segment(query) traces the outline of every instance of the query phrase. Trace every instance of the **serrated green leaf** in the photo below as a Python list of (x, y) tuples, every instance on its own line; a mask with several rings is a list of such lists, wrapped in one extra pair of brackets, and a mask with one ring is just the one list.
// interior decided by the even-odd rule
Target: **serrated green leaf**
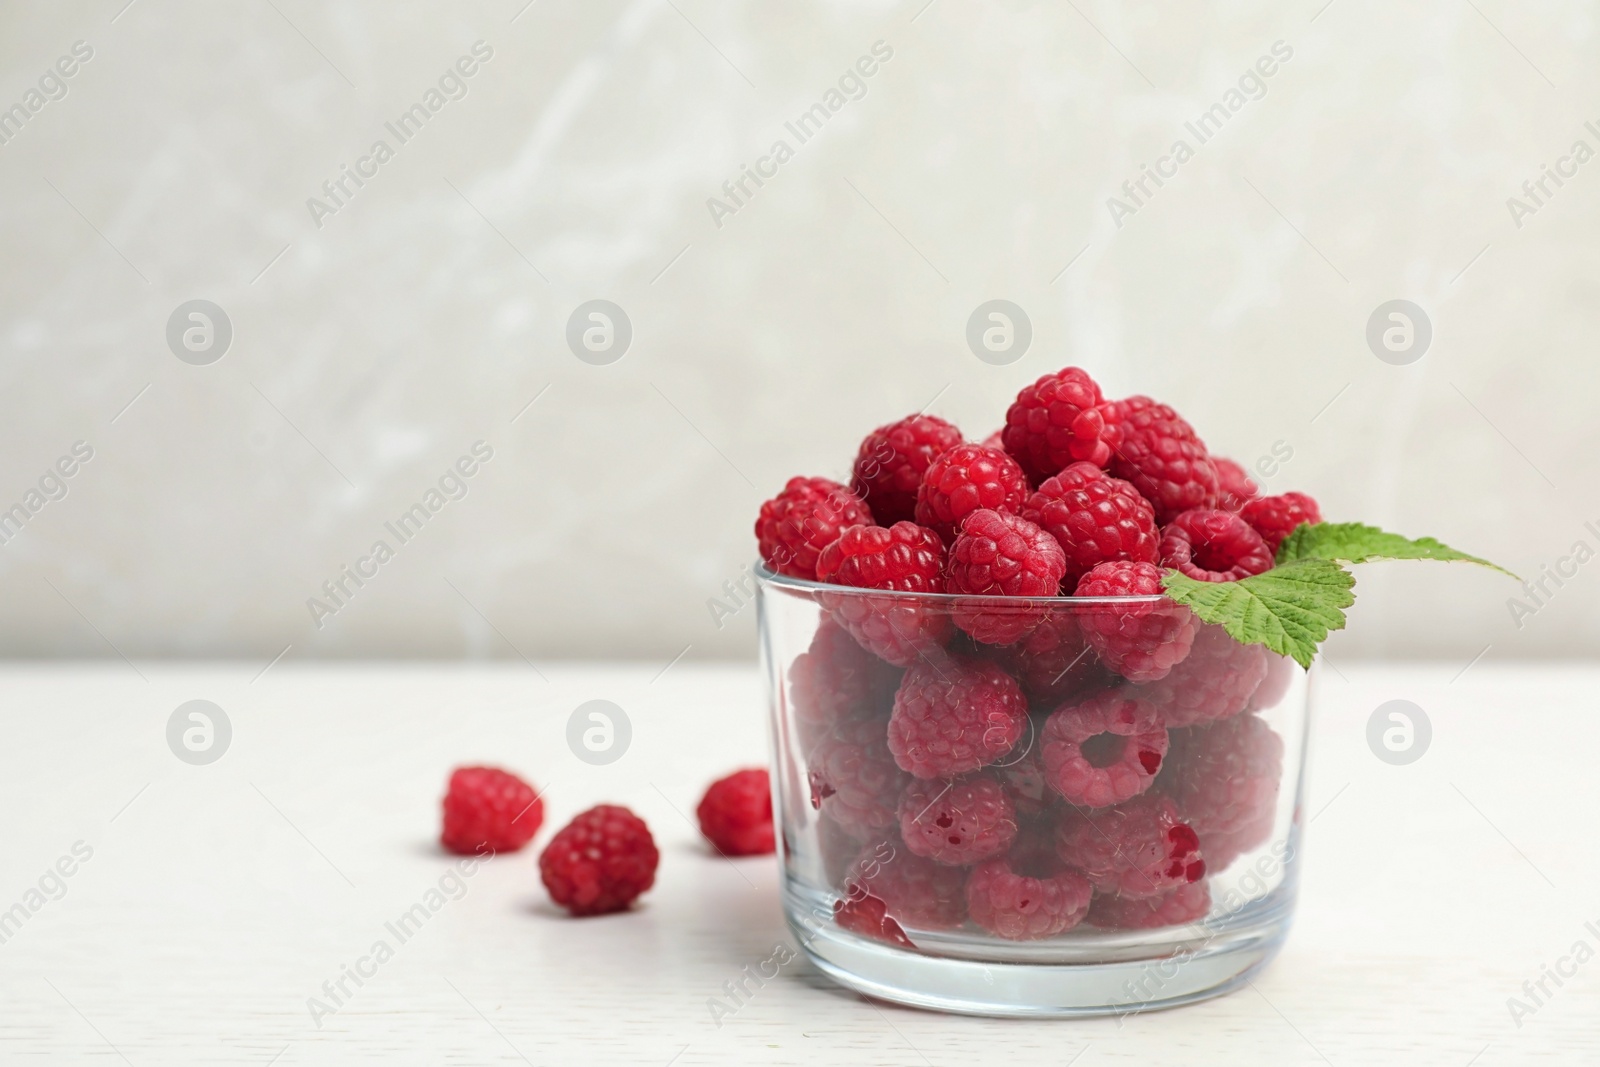
[(1309, 668), (1318, 646), (1330, 631), (1345, 627), (1344, 609), (1354, 604), (1354, 577), (1338, 563), (1328, 559), (1310, 558), (1281, 563), (1269, 571), (1236, 581), (1212, 583), (1194, 579), (1172, 569), (1165, 572), (1162, 583), (1169, 598), (1186, 605), (1203, 621), (1222, 625), (1236, 641), (1263, 645), (1274, 652), (1293, 657), (1301, 666)]
[(1361, 523), (1319, 523), (1299, 525), (1279, 546), (1276, 563), (1281, 564), (1297, 560), (1316, 558), (1356, 563), (1380, 560), (1405, 560), (1414, 559), (1468, 562), (1491, 568), (1513, 577), (1512, 573), (1487, 560), (1458, 551), (1431, 537), (1412, 539)]

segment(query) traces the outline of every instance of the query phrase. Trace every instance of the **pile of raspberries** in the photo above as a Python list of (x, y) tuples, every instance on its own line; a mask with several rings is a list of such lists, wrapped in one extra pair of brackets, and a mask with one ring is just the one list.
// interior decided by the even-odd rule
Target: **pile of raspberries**
[[(795, 478), (761, 508), (754, 532), (769, 570), (821, 585), (805, 589), (822, 611), (813, 642), (788, 668), (790, 744), (803, 753), (817, 840), (840, 926), (903, 946), (914, 945), (906, 930), (948, 930), (969, 922), (998, 937), (1022, 940), (1056, 936), (1083, 922), (1102, 929), (1141, 929), (1195, 922), (1212, 908), (1207, 878), (1269, 840), (1283, 768), (1283, 741), (1257, 713), (1275, 707), (1291, 684), (1292, 662), (1257, 645), (1243, 645), (1161, 594), (1165, 568), (1211, 583), (1234, 581), (1271, 569), (1279, 543), (1301, 524), (1322, 521), (1315, 501), (1299, 492), (1266, 497), (1238, 463), (1211, 455), (1191, 426), (1169, 407), (1142, 395), (1110, 402), (1084, 370), (1067, 367), (1024, 388), (1008, 411), (1004, 428), (977, 445), (944, 419), (920, 413), (879, 428), (861, 442), (850, 486), (822, 478)], [(885, 591), (867, 597), (837, 587)]]
[[(603, 804), (582, 812), (550, 839), (539, 858), (540, 876), (553, 901), (574, 916), (592, 916), (624, 911), (654, 883), (660, 853), (646, 823), (626, 807)], [(453, 771), (442, 804), (441, 846), (452, 853), (484, 857), (521, 850), (535, 837), (544, 820), (543, 797), (519, 775), (491, 766), (465, 766)], [(710, 784), (696, 811), (701, 832), (712, 847), (723, 858), (774, 852), (774, 831), (768, 771), (757, 768), (737, 771)]]

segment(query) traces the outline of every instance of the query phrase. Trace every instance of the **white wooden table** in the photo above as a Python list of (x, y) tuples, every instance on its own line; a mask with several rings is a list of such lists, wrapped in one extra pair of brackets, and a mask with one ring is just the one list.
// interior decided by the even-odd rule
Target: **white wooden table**
[[(1305, 881), (1297, 926), (1284, 953), (1253, 988), (1203, 1005), (1116, 1021), (1022, 1022), (946, 1017), (869, 1003), (835, 988), (798, 960), (716, 1026), (706, 1002), (784, 941), (771, 857), (729, 862), (707, 854), (688, 818), (710, 777), (766, 758), (762, 705), (754, 667), (632, 666), (502, 667), (276, 667), (252, 682), (260, 665), (157, 666), (114, 664), (0, 668), (1, 910), (22, 904), (0, 946), (0, 1061), (155, 1064), (399, 1063), (940, 1065), (979, 1062), (1492, 1065), (1600, 1060), (1600, 859), (1594, 824), (1600, 809), (1600, 668), (1474, 668), (1341, 666), (1321, 675), (1310, 769)], [(450, 859), (436, 849), (437, 803), (449, 768), (467, 760), (515, 767), (547, 791), (547, 824), (533, 848), (483, 865), (414, 932), (317, 1026), (307, 1004), (365, 955), (393, 921), (449, 878)], [(554, 912), (536, 878), (536, 849), (573, 813), (602, 800), (630, 804), (650, 822), (663, 852), (657, 886), (635, 912), (576, 922)], [(619, 762), (598, 768), (578, 761), (564, 743), (567, 715), (588, 698), (610, 698), (630, 713), (634, 742)], [(1368, 715), (1391, 697), (1416, 701), (1433, 721), (1432, 748), (1408, 767), (1380, 763), (1364, 740)], [(234, 731), (227, 754), (206, 767), (180, 763), (166, 745), (166, 722), (177, 705), (201, 697), (226, 709)], [(1507, 1004), (1548, 968), (1572, 972), (1529, 1012), (1515, 1020)]]

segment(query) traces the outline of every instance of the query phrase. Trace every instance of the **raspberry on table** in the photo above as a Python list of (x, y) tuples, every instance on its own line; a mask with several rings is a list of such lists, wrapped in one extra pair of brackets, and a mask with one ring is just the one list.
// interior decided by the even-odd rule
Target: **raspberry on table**
[(1113, 690), (1058, 709), (1049, 716), (1040, 733), (1041, 760), (1047, 783), (1071, 804), (1098, 809), (1127, 800), (1146, 791), (1160, 770), (1170, 742), (1156, 709), (1145, 701)]
[(1098, 810), (1067, 809), (1057, 824), (1055, 841), (1058, 857), (1066, 864), (1082, 871), (1098, 893), (1119, 895), (1125, 899), (1150, 898), (1202, 879), (1207, 871), (1198, 833), (1183, 821), (1174, 802), (1164, 795), (1145, 793), (1119, 804)]
[(1239, 515), (1221, 510), (1196, 508), (1180, 513), (1163, 530), (1161, 544), (1161, 563), (1197, 580), (1213, 582), (1235, 581), (1272, 569), (1274, 555), (1257, 532)]
[(950, 656), (938, 662), (918, 662), (907, 671), (896, 694), (888, 729), (887, 745), (899, 767), (920, 778), (949, 778), (969, 773), (998, 760), (1011, 750), (1025, 730), (1028, 704), (1018, 682), (994, 662), (963, 656)]
[(1105, 400), (1098, 385), (1081, 368), (1069, 367), (1044, 376), (1022, 389), (1008, 410), (1002, 436), (1006, 451), (1016, 459), (1033, 484), (1038, 484), (1075, 461), (1087, 461), (1102, 467), (1108, 463), (1119, 440), (1116, 409)]
[(442, 805), (441, 846), (451, 852), (466, 855), (518, 851), (533, 838), (542, 824), (544, 813), (542, 800), (533, 787), (514, 774), (488, 766), (468, 766), (453, 770)]
[(554, 901), (575, 916), (587, 916), (627, 910), (635, 899), (652, 886), (660, 855), (645, 822), (626, 808), (602, 804), (578, 815), (549, 841), (539, 859), (541, 878)]
[(1044, 615), (1036, 605), (1006, 603), (1004, 597), (1057, 597), (1067, 564), (1061, 548), (1050, 534), (1017, 515), (982, 509), (968, 513), (950, 550), (945, 591), (986, 599), (957, 601), (951, 610), (955, 625), (983, 644), (1008, 645), (1020, 639), (1038, 624)]
[(838, 723), (846, 719), (875, 717), (886, 722), (903, 671), (865, 650), (853, 636), (829, 616), (823, 616), (807, 650), (796, 657), (789, 670), (790, 705), (801, 750), (807, 752)]
[(1184, 727), (1227, 718), (1244, 712), (1267, 675), (1270, 654), (1263, 645), (1242, 644), (1234, 640), (1220, 624), (1202, 624), (1197, 631), (1190, 654), (1164, 678), (1137, 688), (1137, 694), (1157, 707), (1166, 727)]
[(900, 834), (907, 848), (916, 855), (947, 865), (970, 865), (1007, 852), (1018, 831), (1016, 810), (1005, 788), (996, 780), (982, 776), (949, 782), (915, 779), (906, 787), (899, 804)]
[(1074, 588), (1080, 578), (1097, 564), (1114, 560), (1127, 560), (1154, 563), (1158, 561), (1160, 538), (1151, 506), (1128, 481), (1110, 476), (1092, 463), (1075, 462), (1044, 481), (1026, 501), (1020, 513), (1023, 518), (1038, 525), (1058, 542), (1066, 557), (1067, 567), (1063, 582), (1066, 588)]
[(1007, 856), (991, 859), (973, 868), (966, 883), (967, 910), (972, 921), (991, 934), (1011, 940), (1035, 940), (1055, 936), (1076, 926), (1086, 915), (1094, 892), (1086, 876), (1061, 864), (1047, 840), (1034, 835), (1023, 835)]
[(712, 783), (697, 808), (697, 817), (702, 834), (723, 856), (744, 856), (773, 853), (775, 843), (769, 775), (767, 769), (757, 768), (737, 771)]
[[(1136, 684), (1162, 679), (1190, 653), (1198, 622), (1190, 609), (1164, 598), (1160, 600), (1088, 605), (1080, 609), (1076, 617), (1084, 637), (1106, 667)], [(1156, 565), (1141, 562), (1115, 561), (1097, 565), (1081, 578), (1073, 595), (1080, 598), (1149, 597), (1163, 596), (1162, 572)]]
[(1086, 921), (1097, 928), (1117, 930), (1139, 930), (1184, 925), (1201, 920), (1211, 909), (1211, 895), (1208, 881), (1203, 879), (1149, 898), (1135, 899), (1097, 894), (1090, 907)]
[(873, 719), (849, 719), (836, 724), (834, 731), (807, 754), (807, 775), (812, 805), (858, 839), (865, 839), (896, 824), (898, 800), (908, 779), (890, 751), (884, 721)]
[(1152, 504), (1157, 522), (1164, 525), (1181, 512), (1196, 507), (1213, 508), (1217, 503), (1219, 492), (1217, 472), (1205, 446), (1191, 426), (1170, 407), (1145, 396), (1135, 396), (1115, 403), (1121, 438), (1107, 465), (1114, 474), (1128, 481)]
[(915, 945), (897, 921), (889, 915), (886, 902), (882, 899), (869, 893), (861, 896), (845, 896), (835, 901), (833, 907), (834, 922), (841, 928), (904, 948), (915, 949)]
[(1238, 512), (1248, 503), (1260, 495), (1260, 488), (1240, 464), (1230, 459), (1213, 456), (1212, 462), (1218, 476), (1219, 489), (1216, 507), (1229, 512)]
[(1320, 510), (1315, 500), (1304, 493), (1288, 492), (1251, 501), (1241, 509), (1240, 515), (1262, 538), (1271, 553), (1275, 555), (1282, 542), (1295, 528), (1304, 523), (1314, 524), (1322, 522)]
[(936, 416), (916, 414), (877, 428), (863, 440), (854, 463), (851, 488), (868, 506), (880, 525), (889, 525), (914, 519), (918, 487), (929, 464), (939, 454), (963, 443), (962, 434), (954, 425)]
[[(890, 527), (850, 526), (822, 551), (816, 564), (819, 581), (854, 587), (912, 593), (939, 593), (945, 591), (943, 541), (932, 531), (907, 521)], [(941, 648), (952, 627), (946, 612), (909, 598), (845, 595), (819, 592), (819, 602), (865, 649), (898, 666), (905, 666)]]
[(857, 524), (872, 525), (874, 521), (871, 511), (863, 501), (839, 483), (823, 478), (796, 477), (789, 480), (778, 495), (762, 504), (755, 527), (761, 558), (776, 573), (815, 581), (817, 559), (822, 549), (835, 540), (843, 528)]
[(1021, 507), (1028, 493), (1028, 482), (1017, 462), (1005, 452), (970, 444), (962, 444), (946, 450), (929, 464), (917, 492), (915, 515), (918, 523), (936, 531), (947, 544), (954, 539), (963, 519), (975, 510), (988, 509), (1013, 514)]
[(869, 895), (884, 901), (886, 915), (902, 925), (920, 929), (943, 930), (958, 927), (966, 918), (965, 884), (967, 871), (938, 863), (910, 852), (901, 841), (890, 840), (869, 845), (858, 854), (843, 884), (846, 897), (854, 899)]
[(1205, 725), (1172, 731), (1172, 750), (1169, 771), (1162, 779), (1160, 789), (1174, 799), (1185, 818), (1198, 832), (1209, 849), (1213, 835), (1225, 835), (1260, 827), (1264, 819), (1269, 834), (1276, 806), (1283, 767), (1283, 740), (1266, 722), (1251, 713)]

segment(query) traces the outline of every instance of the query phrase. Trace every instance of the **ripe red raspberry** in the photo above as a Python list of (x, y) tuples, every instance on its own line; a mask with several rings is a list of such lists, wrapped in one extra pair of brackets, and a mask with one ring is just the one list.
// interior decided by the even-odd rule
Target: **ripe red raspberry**
[(929, 464), (917, 493), (915, 512), (917, 522), (936, 531), (947, 543), (953, 540), (963, 519), (974, 510), (989, 509), (1014, 514), (1021, 507), (1028, 493), (1028, 483), (1017, 462), (1004, 452), (964, 443), (943, 452)]
[(977, 777), (951, 782), (913, 780), (902, 795), (899, 810), (901, 836), (907, 848), (914, 854), (948, 865), (970, 865), (1007, 852), (1018, 831), (1016, 811), (1003, 785), (989, 777)]
[(1202, 879), (1148, 899), (1132, 899), (1097, 895), (1090, 907), (1086, 921), (1095, 927), (1116, 930), (1141, 930), (1189, 924), (1202, 919), (1211, 909), (1210, 883)]
[(1161, 563), (1197, 580), (1213, 582), (1235, 581), (1269, 570), (1273, 565), (1273, 555), (1260, 536), (1241, 516), (1220, 510), (1196, 508), (1180, 513), (1163, 530), (1161, 545)]
[(853, 719), (840, 722), (831, 734), (816, 745), (807, 755), (808, 780), (813, 808), (825, 814), (858, 839), (865, 839), (897, 823), (897, 801), (908, 779), (891, 754), (882, 720)]
[(943, 778), (959, 776), (995, 762), (1009, 752), (1023, 734), (1027, 717), (1027, 702), (1019, 684), (996, 663), (962, 656), (950, 656), (939, 662), (919, 662), (908, 670), (897, 692), (889, 724), (887, 745), (899, 767), (920, 778)]
[(1298, 666), (1290, 657), (1267, 652), (1267, 675), (1249, 699), (1247, 710), (1258, 711), (1272, 708), (1281, 701), (1292, 685)]
[(697, 808), (697, 816), (702, 833), (723, 856), (737, 856), (767, 854), (774, 852), (774, 829), (769, 777), (766, 769), (748, 769), (735, 772), (712, 783)]
[(1098, 385), (1081, 368), (1069, 367), (1042, 377), (1022, 390), (1008, 410), (1002, 436), (1006, 451), (1015, 458), (1035, 485), (1052, 476), (1074, 461), (1086, 461), (1105, 467), (1119, 438), (1115, 408), (1105, 400)]
[(1282, 778), (1283, 739), (1256, 715), (1243, 715), (1210, 724), (1173, 731), (1173, 750), (1169, 776), (1163, 776), (1161, 790), (1174, 798), (1187, 821), (1198, 831), (1208, 848), (1214, 834), (1229, 834), (1257, 826), (1265, 819), (1269, 829)]
[(1120, 425), (1120, 442), (1109, 462), (1109, 470), (1128, 481), (1152, 504), (1157, 522), (1164, 525), (1180, 512), (1197, 507), (1214, 508), (1218, 498), (1218, 477), (1205, 446), (1190, 426), (1169, 407), (1144, 396), (1136, 396), (1116, 403), (1116, 416)]
[[(914, 593), (939, 593), (945, 590), (943, 571), (945, 555), (942, 541), (934, 532), (907, 521), (890, 527), (854, 526), (845, 529), (834, 543), (823, 550), (817, 562), (818, 580), (840, 585)], [(900, 667), (940, 649), (951, 630), (949, 615), (911, 598), (859, 596), (822, 593), (818, 599), (864, 648)]]
[(790, 703), (801, 751), (807, 752), (838, 723), (846, 719), (875, 717), (886, 722), (903, 671), (865, 650), (841, 625), (824, 615), (807, 650), (796, 657), (789, 670)]
[(1127, 560), (1153, 563), (1158, 562), (1160, 535), (1156, 527), (1152, 507), (1129, 482), (1110, 476), (1091, 463), (1079, 462), (1067, 466), (1058, 474), (1046, 479), (1024, 504), (1020, 514), (1055, 538), (1066, 556), (1067, 568), (1063, 583), (1073, 589), (1082, 575), (1101, 562)]
[(1081, 870), (1100, 894), (1118, 894), (1125, 899), (1151, 898), (1204, 878), (1206, 868), (1196, 831), (1182, 820), (1172, 799), (1162, 795), (1147, 793), (1120, 804), (1096, 811), (1066, 810), (1057, 825), (1055, 843), (1061, 862)]
[(982, 509), (968, 513), (952, 546), (948, 566), (946, 592), (986, 598), (957, 601), (951, 611), (954, 623), (980, 643), (1006, 645), (1018, 641), (1040, 623), (1044, 613), (1034, 604), (1006, 604), (1005, 597), (1057, 597), (1066, 566), (1065, 557), (1055, 539), (1034, 524), (1015, 515)]
[(967, 918), (964, 889), (966, 870), (937, 863), (908, 851), (901, 841), (887, 840), (868, 846), (859, 853), (844, 881), (843, 888), (847, 897), (875, 896), (884, 902), (887, 915), (904, 926), (936, 930), (953, 929)]
[(1302, 523), (1316, 524), (1322, 521), (1320, 510), (1314, 499), (1304, 493), (1290, 492), (1275, 496), (1264, 497), (1250, 502), (1241, 509), (1240, 515), (1262, 538), (1271, 553), (1275, 555), (1283, 540)]
[(828, 479), (797, 477), (789, 480), (782, 492), (762, 504), (755, 527), (761, 558), (774, 572), (815, 581), (818, 553), (838, 537), (844, 527), (860, 524), (872, 525), (874, 520), (866, 504), (843, 486)]
[(855, 460), (851, 488), (869, 507), (879, 523), (885, 525), (914, 519), (918, 487), (930, 462), (941, 453), (964, 442), (961, 432), (949, 422), (935, 416), (916, 414), (878, 428), (863, 440)]
[(1013, 644), (990, 649), (989, 653), (1022, 683), (1031, 700), (1039, 705), (1054, 707), (1071, 698), (1104, 689), (1121, 680), (1104, 668), (1088, 645), (1074, 613), (1066, 608), (1058, 608), (1047, 613), (1033, 630)]
[(451, 774), (446, 795), (442, 800), (443, 818), (441, 845), (449, 851), (464, 855), (518, 851), (533, 838), (542, 824), (544, 814), (542, 800), (531, 786), (515, 775), (492, 767), (472, 766), (458, 768)]
[(659, 854), (646, 823), (626, 808), (602, 804), (580, 814), (550, 840), (539, 859), (541, 878), (553, 900), (577, 917), (622, 911), (653, 885)]
[[(1086, 605), (1077, 614), (1082, 634), (1107, 668), (1136, 683), (1160, 680), (1190, 653), (1198, 621), (1187, 607), (1166, 599)], [(1125, 597), (1152, 597), (1162, 595), (1162, 570), (1150, 563), (1118, 561), (1098, 564), (1079, 581), (1074, 596), (1086, 598)]]
[(1099, 809), (1144, 793), (1160, 770), (1170, 742), (1155, 708), (1142, 700), (1114, 691), (1094, 696), (1080, 703), (1063, 706), (1049, 716), (1040, 733), (1041, 760), (1047, 783), (1070, 803)]
[(1223, 719), (1242, 713), (1267, 675), (1269, 653), (1263, 645), (1237, 643), (1221, 625), (1203, 624), (1198, 630), (1190, 654), (1164, 678), (1139, 688), (1138, 695), (1158, 707), (1164, 724), (1170, 728), (1184, 727)]
[(1046, 841), (1026, 834), (1007, 856), (992, 859), (974, 868), (967, 879), (966, 894), (969, 917), (980, 927), (997, 936), (1012, 940), (1035, 940), (1055, 936), (1076, 926), (1086, 916), (1093, 892), (1089, 882), (1081, 873), (1063, 866)]
[(869, 893), (858, 896), (846, 896), (835, 901), (833, 907), (834, 922), (841, 928), (904, 948), (915, 949), (914, 945), (898, 922), (888, 914), (887, 903), (882, 899)]
[(1248, 503), (1259, 496), (1259, 487), (1240, 464), (1230, 459), (1212, 456), (1212, 462), (1218, 476), (1219, 488), (1217, 507), (1222, 510), (1238, 513)]

